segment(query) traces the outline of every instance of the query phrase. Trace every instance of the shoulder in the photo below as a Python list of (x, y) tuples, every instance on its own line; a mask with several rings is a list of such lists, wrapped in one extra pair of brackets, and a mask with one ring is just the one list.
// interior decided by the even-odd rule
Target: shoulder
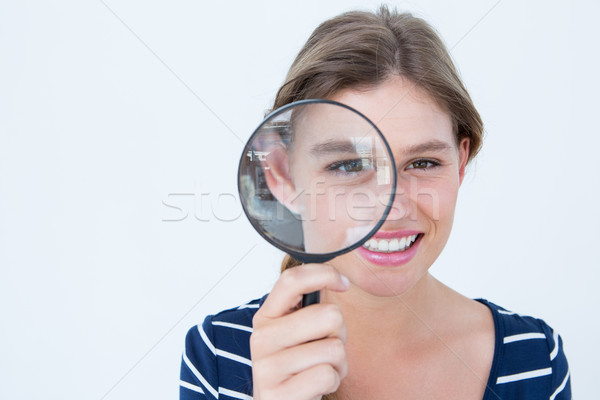
[(215, 314), (207, 316), (203, 324), (204, 326), (209, 320), (215, 330), (215, 328), (221, 333), (221, 329), (216, 327), (222, 327), (231, 328), (238, 331), (252, 332), (252, 320), (254, 315), (266, 299), (267, 295), (264, 295), (263, 297), (252, 300), (242, 305), (221, 311)]
[(490, 308), (494, 319), (496, 338), (494, 359), (490, 376), (489, 385), (494, 391), (530, 399), (547, 398), (555, 400), (571, 398), (569, 367), (560, 335), (542, 319), (520, 314), (506, 309), (484, 299), (476, 299)]
[(218, 356), (224, 352), (246, 355), (248, 350), (241, 339), (248, 338), (252, 331), (252, 320), (255, 314), (266, 298), (266, 295), (261, 298), (252, 300), (242, 305), (221, 311), (217, 313), (206, 316), (202, 324), (191, 327), (188, 331), (186, 340), (190, 340), (196, 344), (202, 344), (209, 348), (211, 352)]
[(191, 392), (202, 393), (205, 397), (198, 398), (217, 398), (219, 393), (241, 396), (252, 394), (251, 367), (249, 340), (252, 329), (252, 320), (255, 314), (266, 298), (266, 295), (261, 298), (253, 300), (245, 304), (206, 316), (203, 322), (190, 328), (186, 336), (181, 369), (181, 399), (191, 399), (197, 397), (183, 397)]

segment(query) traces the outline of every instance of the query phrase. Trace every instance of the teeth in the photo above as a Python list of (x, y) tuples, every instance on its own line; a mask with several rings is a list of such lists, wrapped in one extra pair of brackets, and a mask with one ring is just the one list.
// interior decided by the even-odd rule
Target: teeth
[(376, 239), (372, 239), (370, 240), (369, 249), (374, 251), (377, 250), (378, 250), (378, 244)]
[(415, 241), (418, 235), (410, 235), (399, 239), (395, 238), (389, 240), (385, 239), (371, 239), (364, 243), (363, 247), (375, 252), (389, 253), (390, 252), (404, 251), (410, 247)]
[(410, 237), (407, 241), (407, 239), (408, 238), (404, 237), (400, 240), (400, 248), (405, 248), (407, 244), (408, 241), (410, 243)]

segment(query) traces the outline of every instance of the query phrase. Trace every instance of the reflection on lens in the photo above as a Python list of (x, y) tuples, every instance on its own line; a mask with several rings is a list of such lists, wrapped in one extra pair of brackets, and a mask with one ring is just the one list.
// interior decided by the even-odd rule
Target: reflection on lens
[(322, 254), (338, 252), (353, 246), (374, 232), (389, 210), (395, 180), (393, 160), (386, 142), (373, 123), (349, 107), (333, 102), (318, 100), (310, 100), (292, 104), (272, 113), (257, 129), (249, 140), (240, 163), (238, 184), (243, 207), (253, 226), (268, 240), (285, 251), (306, 254)]

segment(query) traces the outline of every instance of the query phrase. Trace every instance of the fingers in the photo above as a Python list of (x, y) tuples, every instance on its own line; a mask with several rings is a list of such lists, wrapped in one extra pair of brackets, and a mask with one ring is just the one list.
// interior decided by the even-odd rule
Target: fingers
[(263, 386), (273, 387), (280, 383), (288, 380), (294, 376), (321, 364), (325, 364), (329, 365), (334, 369), (340, 380), (344, 378), (347, 374), (347, 364), (344, 343), (338, 338), (329, 338), (292, 347), (275, 353), (267, 357), (262, 358), (253, 364), (255, 378), (261, 382)]
[(349, 283), (347, 279), (333, 267), (325, 264), (305, 264), (284, 271), (271, 292), (257, 313), (259, 323), (262, 318), (277, 318), (288, 314), (296, 310), (298, 305), (301, 301), (303, 294), (325, 289), (336, 291), (343, 291), (349, 289)]
[(333, 392), (337, 389), (341, 381), (347, 374), (347, 360), (344, 346), (346, 339), (346, 329), (340, 308), (333, 304), (317, 304), (298, 309), (303, 294), (325, 289), (336, 291), (343, 291), (349, 288), (349, 281), (331, 266), (322, 264), (306, 264), (284, 271), (266, 300), (253, 317), (253, 331), (250, 337), (250, 348), (253, 367), (253, 382), (256, 400), (284, 399), (299, 400), (320, 399), (322, 395)]
[(293, 400), (320, 399), (323, 395), (335, 392), (339, 386), (342, 379), (334, 368), (328, 364), (319, 364), (297, 374), (281, 385), (273, 393), (273, 399), (288, 399)]
[(260, 327), (256, 328), (251, 336), (252, 347), (263, 356), (270, 354), (295, 345), (323, 338), (339, 338), (344, 344), (346, 340), (346, 329), (341, 311), (337, 305), (331, 304), (315, 304), (279, 318), (262, 323)]

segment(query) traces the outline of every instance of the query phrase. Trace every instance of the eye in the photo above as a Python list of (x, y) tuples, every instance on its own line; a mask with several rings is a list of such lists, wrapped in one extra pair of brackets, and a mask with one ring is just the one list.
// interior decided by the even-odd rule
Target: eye
[(440, 164), (439, 162), (431, 160), (425, 159), (421, 159), (414, 161), (408, 165), (407, 169), (421, 169), (423, 170), (428, 169), (439, 166)]
[(327, 170), (332, 171), (336, 171), (344, 173), (357, 173), (372, 167), (369, 159), (353, 159), (349, 160), (338, 161), (331, 164), (327, 166)]

